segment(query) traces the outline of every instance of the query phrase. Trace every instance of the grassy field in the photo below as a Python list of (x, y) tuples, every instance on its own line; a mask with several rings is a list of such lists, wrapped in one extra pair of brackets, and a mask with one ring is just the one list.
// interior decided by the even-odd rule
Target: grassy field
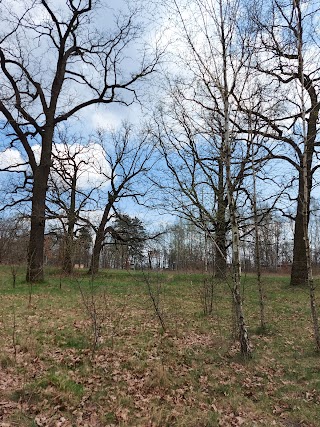
[[(314, 352), (307, 288), (289, 288), (287, 277), (265, 277), (268, 330), (262, 336), (259, 331), (259, 310), (256, 283), (254, 276), (243, 277), (244, 306), (253, 350), (253, 359), (245, 362), (239, 355), (239, 349), (233, 338), (232, 316), (230, 290), (227, 283), (213, 283), (213, 311), (211, 315), (204, 315), (202, 295), (204, 276), (199, 274), (155, 273), (147, 276), (140, 272), (108, 271), (102, 272), (92, 281), (83, 274), (73, 278), (61, 277), (57, 271), (47, 271), (47, 282), (30, 287), (24, 281), (24, 272), (19, 273), (14, 289), (10, 269), (2, 267), (0, 271), (1, 296), (0, 315), (1, 374), (0, 379), (0, 426), (136, 426), (151, 427), (180, 426), (199, 427), (222, 426), (320, 426), (320, 355)], [(150, 292), (159, 311), (163, 326), (156, 313)]]

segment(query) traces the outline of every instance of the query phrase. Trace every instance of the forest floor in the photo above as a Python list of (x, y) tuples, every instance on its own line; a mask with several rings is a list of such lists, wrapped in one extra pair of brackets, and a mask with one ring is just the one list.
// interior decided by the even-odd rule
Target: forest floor
[[(117, 271), (103, 271), (93, 280), (81, 273), (72, 278), (62, 277), (56, 270), (48, 271), (45, 283), (30, 286), (23, 281), (23, 271), (19, 275), (14, 289), (10, 268), (1, 267), (0, 272), (0, 370), (0, 426), (83, 426), (199, 427), (222, 426), (268, 426), (305, 427), (320, 426), (320, 356), (314, 350), (309, 304), (308, 290), (303, 288), (290, 288), (288, 277), (265, 277), (267, 331), (262, 334), (259, 325), (259, 309), (256, 279), (251, 275), (243, 278), (244, 308), (253, 351), (252, 360), (242, 360), (234, 338), (232, 309), (229, 284), (214, 281), (200, 274), (152, 273)], [(204, 303), (208, 301), (212, 284), (213, 294), (213, 309), (210, 315), (204, 313)]]

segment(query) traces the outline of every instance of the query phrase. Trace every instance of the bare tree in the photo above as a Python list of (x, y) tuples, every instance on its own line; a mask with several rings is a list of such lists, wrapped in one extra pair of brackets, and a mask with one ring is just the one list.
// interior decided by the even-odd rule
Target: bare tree
[[(313, 277), (312, 274), (309, 235), (310, 199), (314, 176), (319, 166), (318, 162), (314, 163), (319, 143), (317, 142), (318, 124), (320, 108), (318, 83), (320, 70), (317, 57), (314, 53), (319, 53), (319, 40), (314, 26), (320, 9), (311, 1), (305, 1), (302, 8), (300, 0), (293, 0), (286, 2), (279, 0), (272, 0), (265, 5), (260, 4), (260, 9), (256, 9), (254, 17), (259, 38), (256, 47), (258, 53), (254, 67), (261, 79), (258, 87), (260, 99), (259, 110), (251, 107), (251, 113), (259, 119), (260, 127), (256, 132), (265, 138), (270, 155), (273, 159), (284, 160), (295, 170), (298, 177), (298, 194), (296, 200), (296, 207), (291, 284), (296, 285), (309, 285), (310, 299), (316, 349), (320, 350), (320, 335)], [(275, 98), (269, 97), (271, 87)], [(309, 54), (312, 49), (312, 59)], [(286, 148), (281, 150), (281, 145)], [(279, 141), (285, 143), (280, 145)]]
[[(143, 176), (151, 167), (154, 161), (153, 156), (154, 150), (154, 146), (148, 142), (149, 137), (148, 132), (134, 137), (132, 127), (125, 125), (119, 132), (114, 132), (110, 135), (110, 139), (106, 138), (104, 139), (102, 134), (98, 135), (100, 140), (104, 147), (105, 155), (105, 159), (108, 165), (108, 170), (102, 172), (109, 187), (106, 191), (106, 202), (99, 225), (95, 229), (95, 240), (93, 248), (90, 269), (91, 274), (97, 273), (99, 266), (100, 255), (104, 242), (105, 238), (108, 233), (115, 233), (110, 220), (116, 216), (117, 210), (119, 210), (119, 202), (129, 198), (138, 201), (139, 197), (143, 197), (147, 192), (148, 186), (140, 180)], [(120, 237), (115, 234), (115, 238)]]
[[(63, 271), (69, 275), (73, 272), (75, 245), (75, 239), (76, 235), (84, 224), (88, 223), (90, 211), (98, 208), (98, 191), (104, 180), (103, 176), (100, 172), (103, 165), (101, 158), (104, 154), (101, 146), (92, 142), (85, 141), (79, 136), (63, 132), (59, 133), (59, 137), (58, 141), (54, 143), (54, 147), (52, 155), (53, 161), (51, 172), (49, 178), (49, 187), (47, 197), (47, 218), (57, 220), (59, 225), (57, 231), (59, 233), (62, 226), (63, 234)], [(56, 230), (56, 225), (51, 225), (51, 233)]]
[[(304, 52), (305, 46), (303, 35), (303, 25), (302, 10), (300, 0), (293, 0), (293, 12), (296, 23), (296, 36), (297, 44), (298, 66), (298, 78), (300, 82), (300, 95), (302, 127), (303, 147), (302, 169), (303, 177), (303, 193), (302, 206), (303, 228), (303, 237), (305, 248), (307, 275), (307, 283), (309, 288), (311, 312), (313, 324), (315, 345), (318, 352), (320, 351), (320, 334), (318, 314), (315, 293), (315, 288), (311, 263), (311, 253), (310, 248), (309, 233), (310, 199), (309, 168), (310, 156), (308, 153), (308, 146), (310, 137), (310, 129), (308, 127), (311, 121), (311, 116), (307, 117), (307, 106), (305, 97), (309, 93), (307, 89), (310, 89), (305, 81), (306, 77)], [(320, 105), (318, 108), (318, 115), (320, 110)], [(316, 135), (311, 135), (313, 139)]]
[[(250, 59), (250, 52), (244, 48), (251, 36), (245, 25), (240, 28), (236, 24), (241, 15), (241, 9), (238, 1), (220, 0), (216, 1), (196, 0), (188, 3), (188, 8), (180, 2), (174, 1), (174, 9), (177, 19), (176, 27), (182, 29), (179, 34), (185, 49), (178, 60), (184, 73), (174, 79), (170, 78), (170, 95), (172, 101), (168, 108), (163, 102), (155, 118), (156, 126), (155, 133), (160, 144), (162, 154), (170, 174), (169, 180), (174, 183), (163, 189), (171, 188), (175, 208), (211, 236), (216, 245), (217, 274), (221, 277), (226, 277), (227, 239), (227, 224), (230, 224), (232, 239), (233, 280), (232, 295), (236, 309), (238, 333), (242, 354), (249, 358), (251, 351), (244, 316), (240, 291), (241, 280), (239, 234), (238, 207), (240, 196), (245, 199), (244, 184), (250, 168), (251, 148), (246, 135), (238, 131), (239, 123), (245, 120), (237, 105), (237, 99), (242, 98), (249, 77), (247, 63)], [(185, 10), (191, 10), (190, 17), (185, 17)]]
[[(249, 6), (254, 16), (255, 28), (259, 36), (255, 47), (257, 52), (256, 60), (251, 64), (257, 72), (258, 83), (256, 108), (252, 108), (252, 112), (260, 122), (260, 128), (256, 131), (265, 137), (265, 148), (269, 150), (270, 158), (287, 162), (287, 175), (293, 173), (298, 182), (298, 194), (296, 198), (296, 214), (292, 217), (295, 222), (292, 271), (291, 276), (291, 285), (302, 285), (308, 283), (308, 269), (307, 252), (304, 228), (304, 204), (307, 203), (307, 221), (309, 221), (310, 199), (314, 176), (319, 167), (318, 162), (314, 161), (319, 143), (317, 141), (319, 113), (320, 109), (318, 84), (319, 76), (319, 40), (317, 31), (314, 31), (319, 10), (313, 1), (305, 1), (302, 10), (299, 0), (291, 0), (287, 2), (280, 0), (270, 0), (270, 1)], [(301, 105), (301, 96), (303, 92), (303, 105)], [(305, 190), (305, 179), (307, 187), (307, 194)], [(298, 14), (297, 9), (301, 9)]]
[(23, 218), (19, 216), (11, 216), (9, 217), (4, 217), (0, 218), (0, 264), (8, 264), (14, 267), (18, 265), (25, 264), (26, 260), (26, 253), (28, 229), (28, 225), (27, 221)]
[[(128, 46), (135, 42), (141, 33), (139, 26), (134, 23), (139, 10), (130, 11), (117, 18), (112, 29), (99, 29), (96, 23), (97, 13), (101, 14), (102, 9), (98, 8), (98, 2), (91, 0), (67, 0), (64, 5), (53, 5), (52, 1), (40, 0), (17, 1), (13, 4), (8, 0), (3, 0), (0, 5), (0, 12), (3, 24), (0, 37), (0, 76), (3, 90), (0, 101), (0, 111), (5, 123), (5, 128), (13, 146), (17, 146), (24, 153), (30, 168), (30, 174), (27, 179), (32, 185), (31, 227), (28, 254), (27, 281), (38, 281), (43, 279), (43, 258), (45, 219), (45, 203), (48, 179), (52, 160), (52, 143), (57, 126), (89, 106), (117, 102), (124, 104), (130, 104), (136, 96), (134, 83), (152, 72), (159, 58), (158, 53), (149, 61), (145, 55), (134, 71), (125, 73), (123, 64)], [(34, 144), (40, 145), (39, 159), (35, 153)], [(110, 9), (105, 13), (110, 16)]]
[[(243, 25), (240, 30), (235, 23), (242, 18), (240, 8), (237, 2), (217, 2), (196, 0), (190, 3), (190, 16), (184, 12), (188, 9), (184, 2), (175, 2), (171, 16), (176, 16), (175, 26), (178, 30), (179, 46), (183, 46), (182, 54), (175, 58), (182, 72), (177, 75), (170, 74), (167, 78), (168, 83), (169, 101), (162, 101), (155, 117), (157, 138), (159, 138), (162, 155), (170, 174), (166, 173), (161, 182), (166, 206), (170, 203), (177, 213), (191, 220), (205, 232), (207, 238), (213, 239), (215, 243), (215, 272), (217, 277), (225, 278), (226, 274), (229, 221), (225, 155), (225, 146), (223, 140), (225, 115), (223, 69), (227, 68), (230, 102), (229, 120), (235, 132), (234, 136), (230, 142), (232, 178), (234, 194), (242, 191), (248, 172), (248, 166), (251, 156), (245, 133), (236, 130), (245, 119), (237, 107), (237, 98), (243, 96), (249, 78), (247, 64), (250, 60), (250, 52), (245, 49), (250, 40), (249, 30)], [(225, 28), (227, 48), (224, 52), (221, 34), (222, 24)], [(255, 146), (256, 156), (260, 150)]]
[(166, 237), (167, 243), (163, 242), (163, 247), (159, 246), (158, 249), (159, 256), (162, 251), (162, 258), (165, 255), (164, 250), (166, 247), (167, 262), (169, 268), (176, 270), (193, 271), (197, 270), (209, 272), (209, 268), (213, 272), (213, 243), (206, 241), (206, 234), (192, 222), (185, 219), (179, 218), (179, 220), (165, 230), (164, 236)]
[[(218, 138), (207, 136), (202, 141), (197, 135), (199, 131), (194, 128), (185, 110), (181, 105), (181, 99), (174, 98), (169, 109), (173, 108), (176, 116), (168, 118), (167, 111), (163, 111), (155, 118), (156, 126), (155, 135), (159, 142), (159, 147), (165, 166), (158, 164), (164, 174), (160, 181), (156, 174), (154, 180), (161, 189), (161, 199), (160, 203), (166, 210), (169, 206), (180, 216), (192, 222), (214, 240), (216, 246), (215, 255), (215, 267), (216, 277), (226, 278), (226, 262), (228, 219), (226, 214), (227, 206), (225, 172), (220, 150), (222, 149)], [(178, 129), (176, 125), (180, 122), (183, 128)]]

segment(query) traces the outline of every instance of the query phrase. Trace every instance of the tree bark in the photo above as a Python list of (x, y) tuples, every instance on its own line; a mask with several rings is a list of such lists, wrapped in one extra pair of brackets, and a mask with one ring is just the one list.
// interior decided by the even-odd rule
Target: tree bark
[(227, 274), (227, 265), (226, 258), (227, 254), (226, 243), (226, 234), (227, 230), (226, 223), (226, 207), (224, 181), (224, 167), (222, 159), (220, 159), (219, 164), (219, 178), (217, 200), (217, 211), (215, 239), (216, 246), (215, 253), (215, 276), (220, 279), (225, 279)]
[(306, 125), (306, 134), (304, 144), (304, 150), (299, 172), (299, 184), (297, 204), (297, 211), (295, 221), (293, 259), (290, 284), (293, 286), (307, 285), (308, 281), (308, 271), (307, 250), (304, 229), (304, 210), (306, 210), (307, 229), (308, 229), (310, 213), (310, 199), (313, 175), (312, 166), (312, 162), (315, 149), (315, 141), (317, 134), (317, 122), (319, 114), (320, 105), (316, 94), (313, 85), (307, 86), (310, 99), (313, 107), (308, 120), (305, 119)]
[(224, 16), (222, 5), (222, 1), (219, 2), (220, 12), (220, 27), (221, 31), (220, 40), (222, 48), (223, 76), (223, 84), (221, 88), (221, 93), (223, 101), (223, 122), (222, 145), (225, 156), (224, 161), (225, 161), (227, 196), (231, 228), (232, 238), (232, 294), (235, 310), (237, 323), (238, 335), (242, 356), (245, 358), (251, 358), (251, 349), (243, 309), (241, 293), (241, 274), (240, 251), (240, 241), (236, 201), (234, 195), (235, 189), (233, 181), (231, 166), (232, 161), (231, 144), (232, 137), (230, 127), (230, 96), (228, 80), (228, 66), (227, 62), (228, 54), (228, 50), (226, 42), (227, 38), (226, 36)]
[(68, 224), (68, 229), (67, 234), (65, 237), (65, 247), (63, 263), (63, 272), (69, 275), (73, 274), (74, 258), (74, 235), (73, 237), (74, 231), (74, 222)]
[(66, 238), (66, 242), (64, 258), (63, 263), (63, 271), (67, 274), (71, 275), (73, 273), (74, 257), (74, 230), (76, 222), (76, 203), (77, 181), (77, 176), (76, 171), (72, 177), (71, 190), (70, 201), (70, 205), (68, 215), (68, 226)]
[[(303, 203), (302, 197), (298, 197), (297, 208), (297, 212), (295, 220), (294, 235), (293, 259), (291, 275), (291, 286), (307, 285), (308, 281), (308, 272), (306, 251), (306, 247), (304, 235), (303, 212)], [(301, 177), (299, 181), (302, 181)]]
[[(312, 183), (312, 172), (311, 174), (313, 151), (314, 153), (314, 143), (310, 145), (311, 122), (315, 119), (309, 121), (308, 126), (308, 133), (306, 137), (305, 147), (303, 155), (303, 159), (299, 173), (299, 184), (297, 204), (297, 211), (295, 221), (293, 255), (293, 259), (290, 284), (293, 286), (303, 286), (308, 284), (308, 268), (307, 251), (305, 235), (305, 220), (308, 231), (310, 212), (310, 199)], [(306, 212), (306, 216), (304, 220), (304, 209)], [(315, 135), (313, 132), (313, 142), (315, 139)]]
[(241, 288), (241, 273), (240, 250), (240, 246), (239, 231), (236, 208), (235, 202), (232, 191), (230, 164), (230, 157), (228, 154), (227, 159), (227, 171), (228, 191), (229, 207), (232, 237), (232, 278), (233, 280), (232, 293), (236, 316), (237, 327), (238, 333), (238, 337), (240, 344), (241, 353), (244, 358), (251, 358), (251, 350), (249, 338), (246, 324), (243, 309), (242, 299), (240, 290)]
[[(302, 173), (303, 195), (302, 211), (303, 223), (303, 227), (304, 243), (306, 260), (307, 282), (309, 287), (310, 303), (311, 312), (314, 331), (314, 338), (317, 352), (320, 352), (320, 334), (318, 314), (316, 301), (314, 281), (313, 277), (311, 261), (311, 255), (309, 237), (310, 198), (312, 179), (310, 171), (312, 162), (312, 156), (314, 148), (314, 138), (313, 141), (313, 150), (310, 150), (309, 139), (311, 137), (315, 138), (316, 132), (315, 124), (312, 119), (316, 117), (314, 112), (310, 114), (309, 120), (307, 119), (305, 98), (304, 87), (305, 80), (303, 48), (304, 46), (301, 9), (300, 0), (293, 0), (294, 12), (297, 19), (297, 42), (299, 66), (299, 76), (301, 84), (301, 94), (302, 126), (304, 146), (302, 168), (299, 177), (300, 178)], [(310, 95), (310, 88), (308, 85), (309, 92)], [(310, 125), (312, 131), (310, 134)], [(300, 187), (300, 179), (299, 184)]]
[(99, 265), (100, 255), (102, 249), (105, 236), (105, 231), (107, 223), (110, 218), (110, 212), (113, 206), (115, 198), (109, 197), (109, 201), (105, 208), (103, 215), (98, 228), (96, 232), (95, 241), (91, 258), (91, 261), (89, 270), (89, 274), (93, 275), (97, 273), (99, 269)]
[(34, 181), (32, 197), (31, 226), (28, 250), (28, 265), (26, 278), (27, 282), (36, 282), (43, 281), (44, 277), (43, 269), (44, 253), (44, 245), (45, 237), (44, 239), (45, 225), (45, 206), (47, 186), (50, 168), (50, 162), (45, 162), (45, 164), (40, 164), (37, 168), (34, 175)]
[(71, 275), (73, 272), (73, 252), (72, 254), (73, 246), (73, 242), (70, 241), (70, 236), (68, 235), (65, 240), (65, 249), (63, 263), (63, 272), (67, 274), (67, 275)]
[[(299, 74), (302, 92), (304, 97), (304, 91), (308, 92), (308, 99), (311, 104), (310, 112), (308, 118), (306, 117), (305, 104), (302, 105), (303, 111), (302, 117), (304, 125), (304, 149), (302, 158), (300, 161), (298, 198), (297, 203), (297, 211), (295, 223), (293, 262), (291, 276), (291, 286), (302, 285), (308, 284), (308, 257), (307, 252), (309, 249), (306, 244), (306, 238), (308, 241), (308, 235), (305, 237), (304, 228), (308, 231), (310, 212), (310, 199), (314, 169), (312, 167), (312, 162), (315, 150), (315, 143), (317, 135), (317, 126), (319, 115), (320, 105), (314, 82), (310, 80), (309, 76), (304, 74), (303, 56), (302, 49), (298, 45), (299, 59)], [(301, 16), (299, 18), (299, 37), (301, 37), (301, 43), (303, 43), (302, 37)], [(298, 1), (295, 5), (299, 10), (300, 15), (300, 4)]]
[(225, 279), (226, 277), (227, 266), (226, 259), (226, 241), (225, 237), (226, 236), (221, 233), (221, 235), (216, 234), (216, 246), (217, 244), (215, 251), (215, 277), (218, 279)]
[(99, 269), (99, 265), (100, 255), (102, 248), (103, 241), (105, 236), (104, 229), (105, 229), (105, 225), (107, 221), (103, 222), (101, 222), (95, 236), (95, 241), (91, 258), (91, 261), (89, 270), (89, 274), (93, 275), (97, 273)]
[[(253, 186), (253, 207), (254, 225), (255, 247), (255, 266), (257, 274), (258, 289), (259, 295), (260, 320), (260, 325), (261, 331), (266, 331), (265, 310), (265, 296), (264, 287), (261, 279), (262, 273), (261, 268), (260, 237), (258, 221), (257, 193), (256, 180), (256, 172), (254, 164), (254, 157), (252, 154), (252, 164)], [(253, 150), (253, 144), (251, 140), (252, 146), (252, 152)]]

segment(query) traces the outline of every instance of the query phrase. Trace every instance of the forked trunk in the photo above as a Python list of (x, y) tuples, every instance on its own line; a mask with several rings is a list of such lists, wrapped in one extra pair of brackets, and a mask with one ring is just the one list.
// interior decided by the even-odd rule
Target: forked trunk
[(113, 207), (113, 204), (116, 198), (116, 196), (109, 195), (109, 199), (104, 211), (103, 215), (98, 228), (96, 232), (95, 241), (91, 258), (91, 261), (89, 270), (89, 274), (93, 275), (97, 273), (99, 269), (99, 264), (101, 251), (103, 246), (103, 242), (105, 237), (105, 232), (106, 226), (110, 218), (110, 212)]
[(104, 228), (106, 227), (100, 224), (99, 229), (98, 229), (96, 234), (95, 241), (91, 258), (91, 261), (89, 270), (89, 274), (93, 275), (97, 273), (99, 269), (100, 254), (101, 252), (104, 239)]

